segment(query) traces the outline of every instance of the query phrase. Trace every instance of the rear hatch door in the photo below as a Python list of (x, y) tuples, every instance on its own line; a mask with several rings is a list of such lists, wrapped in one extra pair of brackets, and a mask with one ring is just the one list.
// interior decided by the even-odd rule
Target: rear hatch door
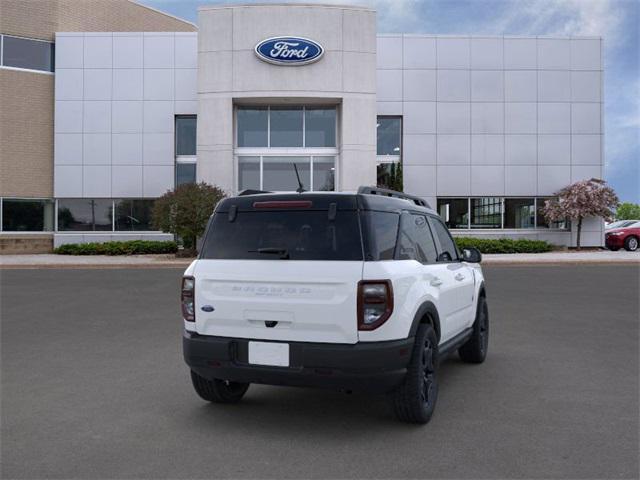
[(204, 335), (269, 340), (332, 343), (356, 343), (358, 339), (357, 322), (357, 284), (362, 279), (363, 257), (358, 214), (353, 203), (320, 199), (304, 200), (311, 195), (299, 195), (293, 207), (284, 200), (274, 203), (255, 201), (247, 205), (246, 199), (234, 205), (230, 199), (216, 211), (207, 232), (201, 257), (195, 265), (196, 331)]

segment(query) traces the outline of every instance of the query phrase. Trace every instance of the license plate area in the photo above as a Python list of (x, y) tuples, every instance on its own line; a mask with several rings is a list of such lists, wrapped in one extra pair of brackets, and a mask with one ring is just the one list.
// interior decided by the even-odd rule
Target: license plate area
[(248, 363), (254, 365), (286, 367), (290, 367), (290, 360), (289, 343), (262, 342), (250, 341), (248, 343)]

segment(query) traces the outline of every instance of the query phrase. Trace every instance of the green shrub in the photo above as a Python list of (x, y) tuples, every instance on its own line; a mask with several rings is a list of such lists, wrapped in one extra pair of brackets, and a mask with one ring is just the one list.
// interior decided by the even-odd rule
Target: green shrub
[(54, 249), (54, 253), (58, 254), (73, 255), (123, 255), (146, 254), (162, 254), (175, 253), (177, 250), (177, 244), (173, 241), (131, 240), (133, 241), (115, 241), (98, 243), (65, 244)]
[(460, 249), (464, 248), (473, 247), (479, 249), (481, 253), (485, 254), (502, 253), (539, 253), (551, 251), (553, 247), (550, 243), (540, 240), (518, 239), (501, 238), (497, 239), (489, 239), (470, 237), (455, 237), (454, 240)]

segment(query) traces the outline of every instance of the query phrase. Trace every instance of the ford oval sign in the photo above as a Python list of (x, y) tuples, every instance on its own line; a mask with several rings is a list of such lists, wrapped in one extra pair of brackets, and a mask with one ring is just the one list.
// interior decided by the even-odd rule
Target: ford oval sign
[(288, 65), (293, 66), (310, 64), (320, 59), (324, 52), (323, 47), (318, 43), (312, 40), (300, 37), (272, 37), (264, 40), (256, 45), (255, 50), (256, 55), (262, 60), (269, 63), (280, 65)]

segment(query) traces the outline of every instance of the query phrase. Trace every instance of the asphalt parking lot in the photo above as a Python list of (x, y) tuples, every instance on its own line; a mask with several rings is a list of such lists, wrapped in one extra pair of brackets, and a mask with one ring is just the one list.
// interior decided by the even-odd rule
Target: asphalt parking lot
[(395, 422), (384, 398), (319, 390), (252, 386), (241, 404), (234, 406), (209, 405), (194, 394), (181, 355), (181, 323), (177, 300), (181, 269), (1, 270), (1, 478), (491, 478), (638, 478), (639, 380), (639, 274), (637, 266), (506, 266), (485, 268), (492, 325), (489, 356), (484, 365), (468, 366), (453, 357), (442, 364), (440, 394), (436, 414), (428, 426), (413, 426)]

